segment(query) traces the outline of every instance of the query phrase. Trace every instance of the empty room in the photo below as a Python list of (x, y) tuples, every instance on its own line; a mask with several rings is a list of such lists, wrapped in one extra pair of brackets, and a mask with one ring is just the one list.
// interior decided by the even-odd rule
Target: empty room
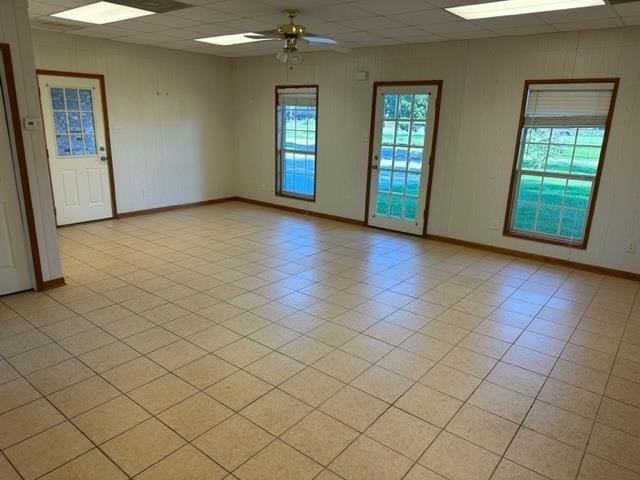
[(0, 480), (640, 480), (640, 0), (0, 0)]

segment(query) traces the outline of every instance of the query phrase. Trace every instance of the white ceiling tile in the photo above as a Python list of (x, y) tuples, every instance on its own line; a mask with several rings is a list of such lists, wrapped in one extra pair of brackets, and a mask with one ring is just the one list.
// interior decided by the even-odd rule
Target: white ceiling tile
[(513, 16), (473, 20), (473, 23), (482, 27), (493, 30), (527, 26), (543, 25), (546, 23), (535, 15), (517, 15)]
[(142, 33), (155, 32), (163, 30), (169, 28), (165, 25), (143, 22), (137, 19), (132, 19), (130, 20), (122, 21), (115, 24), (118, 28), (122, 28), (133, 32)]
[(237, 33), (243, 33), (236, 30), (222, 25), (205, 24), (186, 28), (182, 30), (184, 30), (191, 33), (192, 38), (202, 38), (215, 36), (232, 34)]
[(252, 17), (254, 16), (272, 14), (280, 12), (281, 8), (272, 5), (268, 5), (254, 0), (227, 0), (211, 5), (211, 8), (216, 10), (243, 16), (248, 16)]
[(282, 9), (292, 8), (297, 9), (302, 11), (317, 7), (340, 4), (340, 3), (344, 3), (344, 0), (262, 0), (263, 3), (276, 6)]
[(431, 8), (431, 5), (424, 0), (363, 0), (352, 3), (352, 5), (358, 8), (380, 15), (386, 15), (407, 13), (420, 11)]
[(90, 37), (99, 38), (116, 38), (116, 37), (129, 35), (132, 33), (125, 29), (120, 28), (107, 25), (98, 25), (96, 26), (73, 31), (72, 33), (76, 35), (86, 36)]
[(463, 5), (467, 5), (477, 3), (483, 3), (483, 1), (477, 0), (427, 0), (427, 3), (431, 4), (433, 7), (440, 8), (459, 6)]
[(267, 30), (272, 30), (277, 26), (273, 25), (273, 24), (250, 18), (241, 18), (236, 20), (228, 21), (220, 23), (220, 25), (242, 32), (257, 32)]
[(539, 17), (545, 21), (552, 24), (556, 23), (577, 22), (581, 21), (615, 17), (616, 15), (615, 10), (606, 4), (605, 6), (599, 6), (550, 12), (537, 14)]
[(369, 46), (384, 46), (397, 45), (401, 45), (405, 42), (402, 41), (389, 38), (381, 38), (377, 39), (373, 39), (369, 42), (365, 42), (364, 45)]
[(313, 27), (312, 33), (323, 35), (331, 35), (348, 32), (353, 32), (357, 30), (347, 25), (331, 22), (326, 22), (321, 24), (320, 24)]
[(440, 9), (431, 9), (420, 12), (390, 15), (389, 18), (409, 25), (418, 26), (423, 26), (435, 24), (459, 21), (460, 18), (445, 11)]
[(47, 3), (35, 1), (31, 0), (28, 5), (29, 13), (39, 15), (47, 15), (58, 12), (62, 9), (60, 6), (54, 5)]
[[(640, 1), (615, 6), (595, 7), (543, 14), (506, 17), (468, 22), (443, 10), (443, 7), (475, 3), (480, 0), (185, 0), (195, 6), (165, 14), (161, 14), (100, 26), (62, 20), (49, 17), (51, 13), (95, 2), (97, 0), (29, 0), (30, 15), (33, 28), (73, 32), (83, 36), (114, 39), (139, 44), (165, 46), (169, 48), (231, 57), (257, 55), (275, 51), (281, 46), (278, 42), (228, 47), (208, 46), (191, 39), (251, 31), (271, 30), (288, 21), (282, 12), (283, 8), (297, 8), (301, 10), (295, 21), (306, 26), (310, 32), (336, 39), (342, 45), (353, 47), (409, 43), (421, 43), (446, 40), (546, 33), (560, 30), (565, 31), (615, 27), (623, 24), (618, 15), (623, 16), (626, 25), (640, 25)], [(320, 48), (301, 46), (315, 50)]]
[(464, 32), (476, 31), (480, 31), (484, 30), (483, 28), (475, 25), (469, 22), (463, 21), (458, 21), (454, 22), (429, 25), (424, 27), (425, 30), (430, 33), (441, 34), (448, 34)]
[(554, 23), (553, 27), (560, 31), (567, 31), (586, 30), (618, 27), (623, 25), (622, 19), (616, 18), (593, 20), (588, 20), (579, 22), (561, 23)]
[(640, 16), (640, 1), (635, 1), (633, 2), (625, 3), (614, 6), (614, 8), (620, 16)]
[(640, 25), (640, 15), (638, 16), (624, 17), (623, 20), (625, 24), (626, 25), (633, 26)]
[(493, 32), (486, 30), (480, 30), (478, 31), (465, 31), (442, 34), (445, 38), (450, 39), (455, 39), (459, 40), (468, 39), (482, 38), (495, 37), (495, 34)]
[(354, 19), (370, 17), (371, 13), (361, 9), (345, 4), (340, 4), (307, 9), (307, 13), (319, 19), (327, 21), (342, 21)]
[[(277, 13), (266, 15), (253, 16), (250, 18), (254, 18), (271, 24), (275, 26), (290, 22), (284, 12), (279, 10)], [(296, 23), (298, 23), (307, 26), (319, 24), (325, 21), (314, 17), (304, 12), (300, 12), (296, 17)]]
[(240, 16), (219, 11), (204, 7), (192, 7), (172, 12), (172, 15), (182, 18), (184, 18), (205, 23), (211, 22), (212, 23), (224, 22), (234, 20), (241, 18)]
[(199, 24), (203, 22), (195, 19), (184, 18), (169, 14), (157, 14), (155, 15), (151, 15), (139, 18), (139, 22), (144, 23), (152, 24), (164, 27), (172, 27), (176, 28), (187, 27)]
[(400, 39), (419, 36), (426, 33), (422, 30), (414, 27), (408, 26), (394, 28), (388, 29), (386, 28), (377, 30), (376, 33), (384, 37)]
[(375, 16), (366, 18), (349, 20), (339, 22), (339, 23), (357, 30), (376, 30), (386, 28), (402, 27), (405, 24), (382, 16)]
[(95, 3), (96, 0), (47, 0), (45, 3), (62, 7), (66, 9), (73, 8), (80, 6), (85, 5), (92, 3)]
[(539, 34), (556, 32), (553, 26), (546, 24), (542, 24), (540, 25), (522, 26), (510, 28), (490, 29), (499, 35), (510, 36)]
[(351, 32), (349, 33), (344, 33), (338, 34), (333, 37), (338, 40), (342, 40), (356, 42), (361, 43), (375, 41), (385, 38), (370, 32)]
[(402, 39), (403, 42), (408, 44), (419, 43), (428, 43), (432, 42), (445, 41), (446, 39), (440, 36), (432, 34), (427, 33), (423, 33), (419, 35), (408, 37)]

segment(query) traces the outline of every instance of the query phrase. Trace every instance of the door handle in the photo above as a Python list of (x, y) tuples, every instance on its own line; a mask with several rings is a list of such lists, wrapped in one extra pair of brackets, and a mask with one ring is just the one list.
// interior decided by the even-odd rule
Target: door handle
[(378, 169), (378, 165), (376, 164), (372, 164), (371, 167), (372, 170), (376, 170)]
[(104, 162), (106, 162), (108, 159), (108, 157), (106, 156), (100, 156), (100, 160)]

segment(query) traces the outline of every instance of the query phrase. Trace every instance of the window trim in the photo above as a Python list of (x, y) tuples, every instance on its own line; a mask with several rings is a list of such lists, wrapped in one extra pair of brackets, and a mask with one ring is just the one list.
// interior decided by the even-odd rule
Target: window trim
[[(318, 152), (319, 108), (319, 84), (296, 84), (294, 85), (276, 85), (274, 91), (275, 95), (274, 116), (274, 129), (275, 135), (274, 139), (275, 157), (275, 195), (279, 197), (289, 198), (309, 202), (315, 202), (317, 195), (317, 178)], [(315, 139), (315, 154), (314, 177), (314, 189), (313, 196), (302, 195), (282, 190), (282, 185), (278, 139), (278, 125), (279, 91), (280, 89), (315, 89), (316, 122)]]
[[(525, 80), (524, 85), (520, 114), (516, 136), (515, 149), (503, 230), (503, 236), (529, 240), (548, 244), (564, 246), (585, 250), (588, 244), (595, 207), (609, 138), (620, 78), (616, 77), (608, 78), (585, 78), (557, 79)], [(550, 237), (540, 234), (525, 233), (520, 231), (516, 231), (511, 228), (512, 214), (516, 203), (514, 198), (518, 173), (518, 166), (522, 137), (522, 132), (525, 125), (525, 115), (527, 103), (527, 96), (530, 86), (538, 84), (570, 84), (573, 83), (582, 84), (609, 83), (613, 84), (611, 99), (605, 125), (605, 131), (596, 174), (593, 180), (593, 187), (588, 209), (584, 237), (581, 241), (562, 240), (555, 237)]]

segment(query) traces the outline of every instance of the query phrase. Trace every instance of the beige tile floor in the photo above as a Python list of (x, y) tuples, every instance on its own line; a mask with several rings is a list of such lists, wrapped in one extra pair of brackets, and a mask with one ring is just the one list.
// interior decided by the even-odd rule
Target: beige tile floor
[(234, 203), (64, 228), (59, 231), (68, 286), (43, 293), (26, 293), (0, 298), (0, 478), (80, 480), (143, 479), (335, 480), (532, 479), (640, 479), (640, 295), (634, 282), (423, 240)]

